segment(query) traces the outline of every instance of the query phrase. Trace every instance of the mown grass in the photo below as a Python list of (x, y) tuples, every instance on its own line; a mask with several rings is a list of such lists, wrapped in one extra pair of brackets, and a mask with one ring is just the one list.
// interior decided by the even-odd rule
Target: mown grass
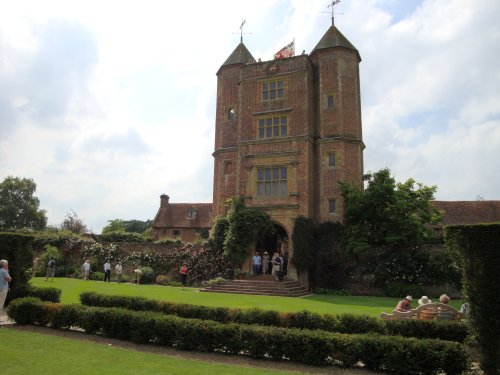
[(1, 327), (0, 332), (0, 342), (3, 342), (1, 360), (2, 373), (12, 375), (40, 374), (63, 375), (101, 375), (176, 374), (198, 374), (209, 375), (236, 374), (240, 375), (265, 374), (293, 374), (294, 372), (271, 370), (227, 364), (219, 364), (198, 360), (192, 360), (182, 359), (171, 356), (148, 353), (123, 348), (119, 348), (104, 344), (77, 340), (32, 332), (21, 331)]
[[(45, 282), (43, 278), (33, 278), (30, 283), (35, 286), (44, 287), (48, 286), (62, 289), (61, 303), (79, 303), (79, 296), (82, 291), (94, 291), (100, 293), (113, 295), (142, 296), (147, 298), (174, 302), (209, 306), (247, 308), (253, 308), (258, 307), (263, 309), (287, 312), (306, 310), (313, 312), (339, 314), (345, 313), (364, 314), (377, 317), (383, 311), (390, 312), (398, 302), (397, 298), (362, 296), (332, 296), (316, 295), (300, 298), (214, 293), (199, 292), (198, 288), (185, 288), (150, 285), (139, 285), (127, 283), (120, 284), (116, 283), (105, 283), (101, 281), (87, 281), (65, 278), (55, 278), (53, 282)], [(454, 301), (453, 305), (459, 308), (459, 301)]]

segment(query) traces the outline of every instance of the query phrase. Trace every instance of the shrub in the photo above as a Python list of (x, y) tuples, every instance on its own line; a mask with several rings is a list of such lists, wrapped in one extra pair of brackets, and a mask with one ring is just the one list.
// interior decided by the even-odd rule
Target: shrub
[(377, 318), (360, 315), (349, 314), (335, 315), (327, 314), (323, 315), (307, 311), (283, 313), (271, 310), (227, 308), (223, 307), (211, 307), (152, 300), (142, 297), (112, 296), (91, 292), (85, 292), (80, 295), (81, 304), (89, 306), (124, 308), (137, 311), (152, 311), (170, 315), (174, 315), (184, 318), (210, 320), (223, 323), (229, 322), (304, 329), (319, 329), (331, 332), (346, 333), (352, 334), (357, 333), (376, 333), (421, 338), (435, 338), (460, 342), (464, 341), (468, 334), (468, 329), (466, 325), (458, 322), (402, 320), (396, 321), (384, 321)]
[(102, 272), (96, 271), (89, 273), (89, 278), (90, 280), (99, 281), (103, 281), (104, 279), (104, 273)]
[(144, 284), (151, 284), (155, 282), (155, 275), (154, 270), (150, 267), (140, 267), (140, 269), (142, 272), (141, 280), (140, 282)]
[(167, 237), (162, 239), (154, 241), (154, 243), (159, 244), (174, 244), (181, 245), (182, 243), (183, 242), (179, 239), (175, 239)]
[(500, 369), (500, 321), (496, 315), (500, 308), (500, 296), (498, 292), (499, 281), (498, 274), (500, 267), (500, 253), (498, 248), (500, 241), (500, 223), (492, 224), (447, 227), (445, 233), (449, 247), (457, 249), (461, 257), (464, 281), (465, 294), (470, 304), (470, 313), (471, 321), (478, 335), (477, 340), (481, 349), (481, 366), (486, 374), (498, 374)]
[(92, 334), (100, 334), (110, 337), (145, 344), (155, 344), (173, 346), (179, 349), (238, 354), (245, 353), (251, 357), (278, 360), (286, 358), (292, 361), (313, 365), (338, 364), (345, 367), (351, 367), (362, 361), (367, 368), (397, 374), (428, 374), (442, 372), (449, 374), (460, 374), (468, 368), (468, 356), (463, 344), (438, 340), (418, 340), (402, 337), (390, 337), (378, 335), (350, 335), (303, 329), (291, 329), (275, 327), (267, 327), (228, 323), (224, 324), (196, 319), (187, 319), (150, 312), (137, 312), (116, 308), (99, 308), (75, 305), (48, 304), (35, 299), (20, 299), (13, 302), (14, 308), (8, 313), (13, 320), (20, 319), (25, 324), (50, 324), (54, 327), (79, 327)]
[(425, 290), (422, 286), (414, 284), (409, 284), (393, 282), (386, 286), (384, 290), (385, 295), (390, 297), (401, 298), (408, 295), (416, 296), (420, 295), (424, 295), (426, 294)]
[(22, 288), (26, 285), (31, 276), (31, 269), (33, 262), (32, 244), (33, 240), (33, 236), (25, 234), (15, 233), (0, 233), (0, 254), (2, 254), (2, 259), (6, 259), (9, 263), (9, 273), (12, 278), (12, 282), (10, 284), (11, 293), (7, 293), (6, 305), (8, 305), (15, 295), (17, 288)]
[(324, 295), (330, 295), (345, 296), (349, 295), (349, 291), (344, 289), (338, 289), (320, 288), (314, 288), (314, 292), (315, 294)]
[(24, 285), (24, 286), (16, 288), (12, 293), (11, 299), (30, 297), (34, 297), (38, 298), (43, 301), (60, 302), (61, 290), (57, 288), (47, 287), (37, 287), (29, 285)]

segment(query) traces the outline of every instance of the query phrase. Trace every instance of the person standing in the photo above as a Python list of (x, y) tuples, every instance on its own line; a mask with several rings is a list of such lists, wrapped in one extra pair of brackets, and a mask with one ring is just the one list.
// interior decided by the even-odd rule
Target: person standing
[(255, 277), (257, 275), (260, 273), (260, 269), (262, 261), (262, 260), (257, 250), (252, 258), (253, 273)]
[(117, 282), (120, 283), (122, 279), (123, 269), (122, 263), (120, 262), (115, 266), (115, 270), (117, 277)]
[(91, 267), (88, 259), (83, 263), (82, 267), (83, 279), (85, 280), (89, 280), (89, 275), (91, 271)]
[(268, 273), (269, 265), (269, 259), (270, 259), (269, 255), (267, 251), (264, 251), (262, 258), (263, 270), (263, 274), (267, 274)]
[(142, 271), (138, 268), (133, 271), (135, 275), (136, 279), (136, 283), (139, 284), (140, 284), (141, 277), (142, 275)]
[(187, 283), (187, 279), (188, 271), (186, 264), (183, 264), (180, 269), (179, 271), (180, 277), (181, 282), (183, 287), (185, 287)]
[(281, 261), (280, 257), (278, 253), (276, 253), (273, 255), (272, 264), (273, 262), (272, 274), (275, 275), (277, 274), (275, 273), (281, 270)]
[(36, 276), (36, 273), (38, 269), (39, 262), (39, 258), (37, 256), (35, 259), (34, 257), (33, 265), (32, 274), (32, 278)]
[(111, 265), (109, 261), (110, 260), (106, 260), (106, 263), (104, 265), (104, 282), (108, 281), (109, 283), (110, 281), (111, 269)]
[(48, 263), (47, 271), (46, 273), (46, 277), (45, 281), (48, 281), (48, 278), (51, 278), (52, 283), (55, 273), (56, 261), (52, 258), (51, 258)]
[(3, 259), (1, 260), (0, 261), (0, 314), (2, 312), (9, 288), (9, 284), (12, 280), (9, 274), (8, 269), (8, 261), (4, 259)]

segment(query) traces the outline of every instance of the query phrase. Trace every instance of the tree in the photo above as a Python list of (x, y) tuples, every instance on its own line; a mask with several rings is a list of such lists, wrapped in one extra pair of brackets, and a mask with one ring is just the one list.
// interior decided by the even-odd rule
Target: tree
[(128, 232), (141, 233), (145, 233), (146, 230), (150, 228), (152, 224), (152, 220), (149, 219), (145, 221), (137, 220), (128, 220), (122, 221), (126, 231)]
[[(224, 233), (224, 239), (223, 244), (224, 254), (232, 265), (236, 268), (240, 268), (249, 254), (250, 246), (255, 243), (256, 239), (259, 234), (272, 233), (274, 229), (268, 215), (264, 212), (256, 208), (246, 207), (242, 198), (228, 200), (228, 210), (225, 218), (227, 221), (227, 230), (224, 226), (226, 225), (221, 222), (221, 229)], [(215, 240), (220, 241), (220, 238)]]
[(109, 224), (105, 226), (102, 230), (102, 234), (104, 234), (114, 232), (126, 232), (126, 227), (125, 229), (124, 221), (120, 219), (115, 219), (113, 220), (108, 220)]
[(0, 183), (0, 228), (9, 229), (21, 229), (26, 228), (38, 230), (45, 228), (47, 222), (46, 211), (39, 209), (39, 199), (34, 196), (36, 189), (36, 183), (31, 179), (21, 178), (10, 176)]
[(75, 211), (72, 210), (66, 214), (65, 218), (59, 227), (63, 230), (67, 230), (72, 232), (76, 234), (84, 234), (88, 233), (88, 229), (84, 222), (80, 219)]
[(366, 252), (370, 245), (385, 245), (391, 247), (408, 247), (422, 244), (428, 239), (434, 236), (430, 224), (436, 224), (441, 218), (441, 213), (432, 207), (432, 203), (437, 186), (428, 187), (410, 178), (405, 183), (396, 183), (389, 169), (383, 169), (375, 173), (366, 175), (367, 187), (363, 190), (347, 183), (341, 183), (341, 190), (345, 205), (344, 222), (346, 228), (344, 245), (347, 250), (355, 254), (361, 254)]

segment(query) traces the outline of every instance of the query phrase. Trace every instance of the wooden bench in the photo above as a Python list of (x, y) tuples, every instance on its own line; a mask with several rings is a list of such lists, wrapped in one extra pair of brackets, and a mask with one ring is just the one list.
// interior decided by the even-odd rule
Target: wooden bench
[(460, 320), (465, 316), (453, 307), (449, 305), (440, 303), (431, 303), (429, 304), (421, 305), (415, 309), (405, 312), (401, 312), (395, 310), (390, 314), (382, 312), (379, 317), (385, 320), (408, 319), (431, 320)]

